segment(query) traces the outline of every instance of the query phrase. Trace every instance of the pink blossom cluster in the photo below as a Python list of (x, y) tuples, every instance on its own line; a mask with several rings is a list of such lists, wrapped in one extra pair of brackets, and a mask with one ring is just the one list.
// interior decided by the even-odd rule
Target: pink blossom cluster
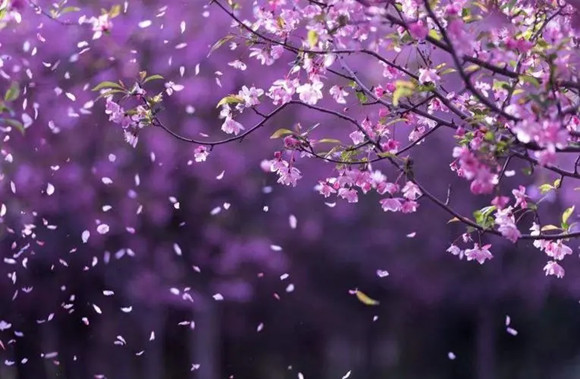
[(493, 256), (489, 249), (491, 248), (491, 244), (481, 246), (475, 242), (472, 248), (463, 250), (453, 243), (446, 251), (462, 259), (466, 257), (467, 261), (475, 260), (480, 264), (486, 263), (485, 261), (493, 258)]
[(133, 147), (136, 147), (138, 140), (138, 133), (146, 124), (142, 122), (149, 116), (149, 112), (144, 106), (138, 106), (136, 109), (136, 113), (132, 115), (128, 115), (124, 108), (110, 98), (109, 96), (106, 100), (106, 105), (105, 112), (109, 117), (109, 121), (121, 125), (124, 134), (125, 140), (128, 143)]
[(491, 193), (493, 189), (498, 183), (498, 175), (492, 172), (491, 168), (487, 165), (482, 163), (470, 149), (466, 146), (455, 147), (453, 151), (453, 157), (457, 159), (451, 164), (452, 170), (456, 171), (459, 176), (472, 181), (470, 188), (472, 193), (477, 194), (486, 194)]
[(417, 185), (411, 181), (407, 181), (403, 187), (398, 184), (398, 180), (394, 182), (389, 182), (384, 174), (378, 170), (372, 171), (350, 168), (339, 170), (338, 176), (328, 178), (317, 185), (317, 191), (326, 198), (334, 194), (350, 203), (354, 203), (358, 202), (358, 195), (359, 191), (365, 194), (372, 190), (376, 191), (379, 195), (389, 195), (380, 200), (380, 205), (384, 211), (408, 213), (412, 213), (416, 211), (419, 205), (416, 200), (422, 195), (421, 191)]
[(283, 154), (280, 152), (276, 152), (274, 155), (274, 159), (267, 161), (267, 167), (269, 164), (269, 170), (277, 174), (278, 178), (277, 182), (284, 185), (291, 186), (296, 186), (298, 181), (302, 176), (300, 170), (293, 165), (294, 160), (292, 157), (289, 162), (283, 158)]
[[(561, 279), (565, 274), (565, 269), (557, 262), (563, 260), (566, 255), (572, 255), (572, 249), (560, 240), (551, 241), (545, 240), (535, 240), (533, 243), (534, 246), (544, 252), (544, 253), (553, 260), (548, 261), (544, 269), (546, 275), (553, 275)], [(530, 230), (532, 235), (540, 235), (540, 226), (534, 222)]]

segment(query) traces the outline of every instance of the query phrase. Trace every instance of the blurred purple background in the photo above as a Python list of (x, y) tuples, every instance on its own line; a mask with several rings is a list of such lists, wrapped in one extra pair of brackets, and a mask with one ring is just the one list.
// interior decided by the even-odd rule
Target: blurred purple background
[[(0, 30), (0, 53), (14, 56), (2, 68), (14, 78), (28, 84), (27, 114), (34, 115), (32, 101), (38, 103), (39, 116), (23, 135), (15, 133), (1, 148), (14, 159), (1, 161), (0, 201), (9, 208), (0, 231), (3, 256), (8, 259), (21, 250), (29, 265), (0, 264), (0, 319), (11, 325), (0, 332), (0, 378), (87, 378), (102, 374), (108, 378), (297, 378), (300, 371), (306, 378), (341, 378), (350, 370), (352, 378), (575, 378), (580, 376), (579, 270), (572, 258), (566, 264), (567, 276), (562, 281), (543, 276), (544, 256), (526, 241), (513, 245), (494, 239), (494, 259), (484, 265), (462, 261), (444, 251), (464, 230), (458, 224), (447, 224), (448, 215), (424, 202), (418, 214), (409, 216), (385, 214), (374, 196), (361, 197), (359, 204), (338, 203), (332, 208), (313, 189), (318, 179), (332, 171), (330, 163), (299, 161), (305, 176), (294, 189), (277, 185), (275, 176), (260, 170), (260, 162), (281, 147), (280, 141), (267, 138), (277, 128), (337, 121), (292, 108), (243, 142), (215, 148), (207, 162), (192, 164), (194, 146), (179, 142), (159, 130), (145, 129), (136, 150), (124, 143), (121, 130), (106, 120), (102, 101), (81, 110), (96, 94), (89, 89), (103, 80), (132, 79), (141, 70), (162, 75), (186, 88), (167, 99), (161, 117), (169, 127), (191, 137), (203, 132), (220, 139), (217, 100), (246, 84), (267, 87), (287, 70), (290, 56), (266, 70), (251, 61), (246, 72), (234, 71), (227, 63), (242, 56), (223, 47), (208, 58), (209, 47), (228, 32), (229, 20), (220, 10), (201, 1), (153, 1), (131, 2), (127, 13), (115, 19), (111, 34), (91, 42), (92, 31), (79, 26), (63, 26), (31, 11), (21, 0), (23, 23)], [(417, 148), (417, 173), (428, 180), (434, 192), (444, 196), (450, 183), (454, 187), (453, 205), (466, 212), (475, 208), (466, 183), (450, 172), (450, 143), (444, 135)], [(348, 292), (356, 287), (381, 303), (378, 307), (365, 306)], [(96, 12), (112, 2), (78, 1), (84, 12)], [(98, 223), (109, 224), (111, 231), (103, 236), (95, 231)], [(35, 223), (34, 236), (22, 234), (20, 228)], [(56, 87), (75, 95), (76, 102), (54, 92)], [(552, 200), (554, 215), (563, 208), (558, 197)], [(80, 234), (89, 229), (92, 237), (83, 245)], [(151, 27), (139, 29), (139, 21), (152, 19)], [(56, 187), (53, 196), (46, 195), (47, 182)], [(506, 314), (517, 335), (506, 330)], [(90, 50), (80, 53), (83, 40), (89, 41)], [(181, 20), (187, 21), (186, 33), (179, 33)], [(0, 89), (8, 88), (10, 80), (1, 78)], [(381, 278), (376, 270), (387, 270), (391, 275)], [(289, 221), (292, 215), (298, 222), (294, 230)], [(112, 178), (112, 184), (103, 184), (102, 177)], [(567, 200), (578, 201), (570, 191)], [(27, 79), (28, 67), (35, 75)], [(38, 5), (50, 8), (48, 0)], [(490, 199), (480, 198), (480, 207)], [(182, 79), (179, 66), (186, 68)]]

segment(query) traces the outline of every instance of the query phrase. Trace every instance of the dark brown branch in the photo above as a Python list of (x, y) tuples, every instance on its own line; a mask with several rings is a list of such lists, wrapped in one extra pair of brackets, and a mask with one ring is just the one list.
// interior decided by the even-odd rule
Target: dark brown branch
[(460, 61), (456, 51), (449, 37), (431, 8), (428, 0), (424, 0), (425, 7), (429, 15), (438, 28), (449, 49), (450, 54), (460, 75), (469, 91), (482, 103), (495, 113), (511, 121), (520, 121), (520, 119), (505, 112), (501, 109), (484, 95), (477, 90), (472, 83), (469, 75), (466, 74), (463, 68), (463, 63)]
[(263, 120), (258, 123), (249, 129), (245, 132), (237, 136), (215, 141), (205, 141), (186, 137), (182, 136), (165, 126), (156, 116), (153, 121), (153, 125), (159, 127), (169, 134), (173, 137), (181, 141), (209, 147), (212, 148), (215, 146), (225, 144), (236, 141), (241, 140), (261, 127), (271, 118), (284, 109), (289, 103), (287, 103), (278, 107), (268, 114), (264, 116)]

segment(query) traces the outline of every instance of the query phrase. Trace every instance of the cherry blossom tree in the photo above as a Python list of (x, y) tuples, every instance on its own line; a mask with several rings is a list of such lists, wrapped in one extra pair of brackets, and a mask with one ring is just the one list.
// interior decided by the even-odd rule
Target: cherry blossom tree
[[(513, 2), (484, 4), (476, 2), (308, 1), (300, 2), (268, 1), (251, 4), (216, 1), (211, 3), (232, 18), (232, 30), (212, 47), (210, 54), (227, 47), (240, 53), (240, 58), (228, 63), (231, 68), (244, 71), (248, 65), (289, 65), (286, 74), (268, 83), (243, 85), (238, 92), (227, 95), (218, 102), (223, 132), (233, 136), (223, 139), (192, 138), (175, 133), (163, 118), (162, 105), (180, 86), (166, 82), (164, 92), (149, 93), (147, 83), (162, 76), (143, 73), (134, 84), (104, 82), (95, 87), (106, 100), (106, 111), (111, 121), (122, 126), (127, 142), (135, 146), (140, 130), (149, 126), (161, 129), (178, 139), (196, 145), (196, 161), (205, 161), (215, 146), (248, 139), (259, 128), (276, 125), (286, 108), (304, 107), (312, 113), (330, 114), (335, 121), (307, 126), (307, 119), (291, 128), (275, 128), (270, 138), (283, 139), (280, 149), (262, 167), (277, 174), (279, 183), (295, 187), (302, 176), (301, 165), (330, 163), (327, 175), (319, 179), (317, 189), (324, 198), (337, 197), (351, 203), (359, 203), (359, 195), (375, 192), (382, 197), (378, 203), (385, 212), (417, 213), (421, 201), (431, 201), (450, 214), (450, 222), (462, 222), (467, 229), (448, 249), (452, 254), (484, 264), (492, 255), (492, 235), (500, 236), (515, 244), (519, 240), (533, 240), (536, 247), (547, 255), (546, 275), (565, 276), (560, 261), (573, 252), (569, 244), (580, 235), (572, 217), (575, 205), (571, 203), (556, 221), (542, 217), (545, 197), (572, 186), (580, 177), (580, 119), (578, 115), (578, 31), (575, 27), (576, 7), (558, 2), (539, 3)], [(421, 144), (427, 144), (438, 133), (455, 142), (449, 152), (431, 151), (431, 158), (449, 160), (449, 168), (469, 184), (470, 195), (449, 187), (441, 197), (418, 175), (421, 160), (414, 159), (413, 151)], [(489, 205), (466, 214), (456, 211), (452, 203), (457, 196), (485, 196)], [(540, 195), (532, 199), (522, 184), (541, 173), (552, 174), (549, 180), (537, 184)], [(528, 165), (517, 171), (518, 161)], [(253, 112), (257, 122), (246, 115)]]

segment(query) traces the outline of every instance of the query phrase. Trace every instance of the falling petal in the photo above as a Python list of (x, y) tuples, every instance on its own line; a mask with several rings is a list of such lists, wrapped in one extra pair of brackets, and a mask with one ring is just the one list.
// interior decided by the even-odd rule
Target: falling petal
[(100, 234), (105, 234), (109, 232), (109, 226), (106, 224), (99, 224), (97, 228), (97, 232)]
[(55, 189), (55, 187), (50, 183), (48, 183), (47, 186), (46, 192), (48, 196), (50, 196), (54, 193)]
[(296, 229), (297, 225), (297, 220), (296, 216), (292, 215), (290, 215), (289, 218), (289, 224), (291, 229)]
[(141, 28), (146, 28), (152, 25), (152, 21), (150, 20), (146, 20), (139, 22), (138, 26)]
[(378, 269), (376, 272), (378, 277), (383, 278), (389, 276), (389, 272), (386, 270), (382, 270)]
[(517, 336), (518, 335), (518, 331), (510, 327), (509, 327), (506, 329), (507, 333), (508, 333), (513, 336)]
[(83, 231), (82, 235), (82, 239), (83, 243), (87, 243), (88, 240), (90, 236), (90, 232), (88, 230), (84, 230), (86, 231)]

